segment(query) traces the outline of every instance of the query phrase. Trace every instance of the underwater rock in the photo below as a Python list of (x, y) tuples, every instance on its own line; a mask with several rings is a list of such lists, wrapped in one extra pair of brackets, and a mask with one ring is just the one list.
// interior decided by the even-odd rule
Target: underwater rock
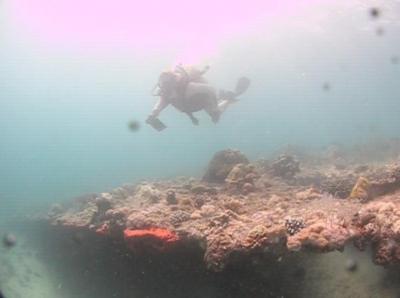
[(299, 161), (296, 160), (293, 156), (287, 155), (281, 155), (271, 164), (272, 174), (279, 177), (286, 179), (292, 179), (296, 174), (296, 173), (300, 172)]
[(326, 179), (321, 183), (320, 187), (321, 191), (326, 192), (334, 196), (334, 197), (345, 198), (349, 197), (349, 196), (357, 179), (352, 176), (338, 176), (334, 175), (336, 176), (331, 176)]
[[(358, 199), (335, 200), (334, 196), (326, 193), (327, 189), (334, 194), (348, 197), (359, 175), (354, 172), (358, 165), (353, 164), (344, 170), (336, 170), (331, 164), (313, 165), (302, 164), (302, 172), (289, 181), (266, 173), (259, 179), (257, 168), (250, 163), (238, 163), (233, 165), (224, 178), (226, 184), (216, 186), (213, 182), (191, 183), (189, 188), (187, 179), (142, 183), (129, 193), (129, 199), (123, 199), (113, 193), (104, 193), (88, 200), (74, 201), (55, 214), (44, 219), (56, 228), (108, 238), (127, 246), (133, 254), (159, 253), (182, 250), (195, 247), (203, 254), (205, 265), (211, 270), (219, 271), (241, 258), (253, 259), (257, 255), (271, 256), (275, 259), (300, 250), (310, 250), (314, 252), (326, 252), (343, 249), (345, 245), (353, 242), (360, 250), (371, 245), (375, 262), (383, 265), (400, 263), (400, 164), (390, 164), (385, 166), (371, 165), (361, 173), (369, 182), (369, 201), (364, 202)], [(304, 184), (295, 181), (304, 174), (313, 177), (322, 177), (320, 185), (314, 186), (313, 179), (304, 178)], [(89, 247), (97, 243), (87, 236), (84, 247)], [(268, 181), (268, 187), (261, 186)]]
[(347, 242), (351, 240), (356, 234), (356, 232), (348, 228), (348, 224), (344, 217), (330, 216), (326, 213), (320, 213), (316, 214), (312, 224), (306, 226), (293, 235), (289, 236), (287, 240), (287, 247), (289, 251), (298, 251), (304, 248), (315, 249), (322, 252), (326, 252), (334, 250), (342, 251)]
[(358, 174), (366, 172), (371, 169), (370, 168), (368, 165), (360, 165), (356, 167), (355, 166), (354, 171), (357, 175)]
[(199, 184), (191, 187), (191, 192), (195, 194), (206, 194), (204, 193), (213, 194), (217, 194), (217, 190), (213, 187), (209, 187), (204, 185)]
[(254, 165), (250, 164), (244, 164), (240, 163), (240, 164), (235, 165), (229, 173), (225, 181), (228, 185), (228, 188), (241, 191), (243, 194), (247, 194), (255, 190), (254, 184), (256, 179), (261, 176), (256, 172)]
[(173, 226), (179, 226), (181, 223), (186, 221), (190, 219), (190, 214), (187, 212), (180, 210), (176, 210), (178, 211), (173, 212), (170, 217), (170, 221)]
[(112, 207), (112, 198), (111, 194), (106, 193), (102, 193), (100, 196), (95, 199), (95, 203), (97, 207), (99, 212), (104, 214), (106, 211)]
[(322, 197), (322, 194), (316, 189), (312, 187), (303, 191), (297, 192), (295, 195), (296, 199), (301, 201), (312, 200), (318, 199)]
[(266, 227), (263, 225), (258, 225), (256, 226), (248, 232), (246, 239), (246, 247), (252, 247), (261, 246), (261, 242), (262, 243), (266, 240), (268, 235), (268, 231)]
[(210, 270), (217, 271), (221, 271), (225, 268), (227, 261), (228, 256), (227, 252), (233, 250), (235, 245), (232, 236), (226, 233), (221, 233), (217, 237), (213, 237), (211, 242), (209, 241), (205, 252), (204, 259), (206, 262), (207, 266)]
[(50, 207), (50, 209), (48, 213), (49, 216), (51, 217), (59, 214), (63, 212), (64, 209), (62, 205), (58, 204), (52, 204)]
[(370, 182), (370, 192), (372, 197), (380, 196), (386, 194), (394, 192), (400, 188), (400, 163), (393, 163), (376, 169), (369, 174), (368, 178)]
[(176, 195), (174, 191), (172, 190), (168, 190), (166, 196), (166, 200), (168, 204), (176, 204), (177, 202)]
[(364, 201), (368, 200), (369, 196), (370, 183), (367, 178), (363, 177), (359, 177), (356, 183), (351, 192), (350, 197), (352, 199), (358, 199), (362, 201)]
[(70, 209), (68, 209), (62, 213), (50, 217), (50, 220), (53, 224), (68, 227), (78, 228), (87, 227), (91, 226), (98, 213), (98, 209), (94, 202), (90, 201), (83, 205), (82, 202), (77, 202), (77, 205)]
[(381, 265), (396, 264), (400, 264), (400, 194), (394, 194), (394, 195), (386, 197), (384, 201), (374, 201), (369, 203), (356, 214), (354, 220), (356, 226), (358, 226), (360, 232), (360, 236), (355, 245), (362, 250), (369, 242), (374, 252), (374, 262)]
[(309, 187), (314, 187), (319, 188), (328, 178), (326, 175), (321, 172), (316, 170), (304, 169), (299, 173), (297, 173), (295, 177), (295, 181), (296, 185), (304, 186)]
[(154, 218), (154, 219), (150, 216), (148, 216), (152, 213), (147, 213), (136, 211), (137, 212), (132, 212), (127, 218), (126, 222), (126, 226), (133, 229), (139, 229), (148, 228), (157, 224), (157, 218)]
[(227, 198), (229, 199), (224, 200), (223, 204), (224, 208), (225, 208), (234, 212), (238, 214), (240, 214), (244, 213), (245, 209), (244, 203), (236, 199), (231, 198)]
[(193, 199), (194, 207), (196, 208), (200, 208), (205, 204), (205, 200), (203, 196), (197, 196)]
[(85, 194), (78, 196), (74, 198), (73, 198), (72, 202), (78, 204), (86, 204), (93, 201), (99, 195), (96, 193), (88, 193), (86, 194)]
[(216, 214), (217, 209), (214, 205), (208, 204), (204, 204), (200, 209), (200, 213), (202, 217), (210, 217)]
[(245, 182), (241, 188), (241, 192), (245, 195), (255, 191), (255, 188), (254, 184), (247, 182), (246, 183)]
[(249, 161), (244, 154), (237, 150), (228, 149), (217, 152), (209, 163), (206, 173), (203, 177), (203, 181), (214, 183), (223, 183), (228, 175), (235, 165), (240, 163), (248, 165)]
[(135, 196), (135, 198), (143, 202), (150, 203), (156, 203), (160, 201), (161, 196), (161, 192), (156, 189), (153, 185), (147, 184), (143, 184), (138, 186), (137, 185)]

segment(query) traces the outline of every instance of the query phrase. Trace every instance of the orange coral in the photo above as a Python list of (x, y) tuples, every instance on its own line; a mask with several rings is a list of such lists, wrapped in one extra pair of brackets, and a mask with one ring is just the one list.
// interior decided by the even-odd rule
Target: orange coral
[(134, 251), (141, 252), (139, 251), (149, 250), (164, 251), (173, 246), (180, 238), (174, 232), (167, 229), (159, 228), (149, 228), (147, 229), (124, 229), (124, 238), (128, 245), (128, 247)]

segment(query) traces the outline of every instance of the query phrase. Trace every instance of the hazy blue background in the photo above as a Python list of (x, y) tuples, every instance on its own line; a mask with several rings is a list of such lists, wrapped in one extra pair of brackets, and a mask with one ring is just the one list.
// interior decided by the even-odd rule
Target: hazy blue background
[[(252, 79), (252, 86), (237, 105), (228, 110), (218, 125), (212, 124), (207, 115), (200, 114), (200, 127), (194, 127), (186, 116), (170, 108), (160, 117), (169, 127), (160, 134), (145, 125), (136, 133), (130, 132), (126, 124), (133, 119), (143, 122), (156, 100), (149, 94), (160, 72), (176, 60), (176, 52), (156, 48), (145, 55), (127, 51), (101, 52), (63, 50), (33, 42), (19, 33), (7, 19), (7, 5), (0, 4), (0, 195), (1, 212), (14, 213), (16, 209), (38, 203), (58, 201), (87, 192), (103, 191), (123, 183), (147, 178), (168, 177), (179, 175), (200, 175), (211, 157), (217, 150), (228, 148), (240, 149), (251, 158), (261, 157), (287, 144), (322, 146), (335, 142), (346, 143), (364, 141), (372, 135), (399, 136), (400, 118), (400, 64), (391, 63), (392, 57), (400, 57), (400, 1), (336, 1), (341, 3), (315, 7), (286, 19), (282, 18), (248, 34), (224, 40), (218, 55), (203, 58), (212, 67), (206, 77), (218, 87), (229, 88), (234, 86), (237, 77), (245, 75)], [(369, 17), (368, 8), (376, 5), (383, 8), (381, 19), (373, 20)], [(332, 89), (327, 93), (321, 86), (328, 81)], [(382, 37), (375, 34), (378, 27), (385, 28)]]

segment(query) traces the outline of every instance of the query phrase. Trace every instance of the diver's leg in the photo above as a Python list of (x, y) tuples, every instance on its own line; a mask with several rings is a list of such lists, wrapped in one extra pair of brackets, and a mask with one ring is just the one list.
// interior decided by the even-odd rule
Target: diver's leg
[(219, 110), (209, 110), (205, 109), (205, 110), (210, 116), (213, 122), (216, 123), (219, 121), (221, 113)]
[(213, 122), (216, 123), (218, 122), (221, 114), (221, 112), (219, 109), (216, 97), (212, 98), (206, 102), (204, 109), (205, 110), (207, 114), (209, 114)]
[(225, 100), (221, 100), (218, 104), (218, 108), (221, 113), (225, 112), (228, 107), (234, 103), (238, 102), (239, 101), (235, 99), (233, 100), (229, 100), (223, 99)]
[(221, 113), (225, 112), (225, 111), (231, 103), (229, 100), (221, 100), (218, 104), (218, 109)]

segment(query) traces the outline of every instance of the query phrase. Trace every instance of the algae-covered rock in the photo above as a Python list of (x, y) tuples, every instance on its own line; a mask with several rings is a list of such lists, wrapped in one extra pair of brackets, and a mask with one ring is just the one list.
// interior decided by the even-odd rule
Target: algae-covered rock
[(350, 197), (352, 199), (359, 199), (363, 201), (368, 200), (370, 196), (369, 194), (370, 184), (370, 183), (367, 178), (363, 177), (359, 177), (359, 178), (356, 183), (351, 192)]
[(290, 179), (294, 177), (296, 173), (300, 172), (299, 161), (296, 160), (293, 156), (287, 155), (286, 156), (285, 154), (280, 156), (273, 162), (271, 166), (273, 175), (286, 179)]
[(254, 184), (256, 179), (260, 177), (260, 176), (255, 169), (255, 166), (251, 164), (243, 164), (241, 163), (236, 165), (230, 172), (225, 180), (225, 181), (231, 189), (235, 189), (240, 191), (244, 194), (250, 193), (255, 190)]
[(248, 165), (249, 161), (244, 154), (237, 150), (226, 149), (228, 150), (223, 150), (216, 153), (212, 159), (209, 164), (206, 172), (203, 177), (203, 181), (214, 183), (223, 183), (228, 175), (235, 165), (240, 163)]
[(336, 197), (342, 198), (346, 198), (350, 195), (356, 179), (355, 177), (347, 175), (348, 176), (330, 176), (321, 183), (320, 188), (322, 192), (326, 192)]
[(149, 184), (144, 184), (137, 186), (135, 196), (138, 200), (149, 203), (156, 203), (160, 201), (161, 196), (161, 192), (154, 187), (153, 185)]

